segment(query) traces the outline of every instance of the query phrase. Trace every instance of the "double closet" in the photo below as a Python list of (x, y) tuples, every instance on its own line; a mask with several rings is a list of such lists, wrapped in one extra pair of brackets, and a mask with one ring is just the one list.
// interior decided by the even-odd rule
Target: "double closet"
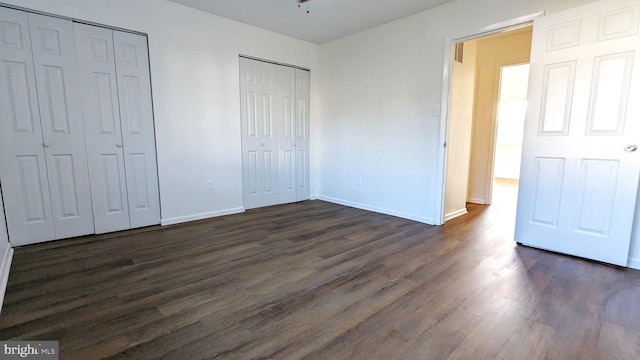
[(243, 180), (244, 207), (248, 209), (310, 199), (309, 178), (309, 116), (310, 74), (307, 70), (241, 57), (240, 64)]
[(160, 209), (147, 40), (145, 36), (76, 22), (69, 20), (0, 7), (0, 180), (10, 241), (14, 246), (97, 233), (102, 233), (160, 224)]

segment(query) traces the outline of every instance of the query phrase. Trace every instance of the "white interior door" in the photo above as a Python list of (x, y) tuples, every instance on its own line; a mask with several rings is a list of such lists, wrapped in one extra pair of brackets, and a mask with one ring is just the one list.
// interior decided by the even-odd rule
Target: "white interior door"
[(124, 161), (126, 172), (127, 189), (130, 223), (132, 228), (160, 224), (160, 209), (154, 128), (148, 55), (146, 37), (139, 35), (117, 31), (113, 31), (121, 124), (124, 152)]
[(240, 57), (242, 142), (243, 164), (243, 188), (245, 209), (305, 200), (310, 198), (309, 170), (309, 72), (287, 66), (277, 65)]
[(306, 70), (295, 69), (296, 87), (296, 121), (295, 130), (296, 134), (295, 138), (296, 160), (296, 202), (310, 199), (310, 178), (309, 180), (310, 169), (309, 165), (310, 161), (309, 149), (310, 123), (310, 72)]
[(15, 245), (29, 244), (34, 241), (51, 240), (55, 238), (54, 226), (43, 144), (42, 131), (37, 99), (36, 85), (27, 13), (0, 7), (0, 177), (4, 191), (3, 193), (5, 206), (12, 211), (7, 211), (7, 223), (11, 242)]
[(280, 181), (279, 190), (280, 203), (288, 203), (310, 199), (309, 175), (309, 150), (309, 71), (286, 66), (277, 66), (278, 85), (275, 99), (281, 109), (278, 113), (280, 117), (275, 120), (278, 130), (278, 135), (280, 170), (279, 177)]
[(281, 118), (275, 120), (278, 131), (278, 142), (279, 164), (280, 168), (279, 177), (279, 203), (285, 203), (295, 202), (297, 199), (296, 190), (297, 192), (296, 179), (297, 174), (296, 153), (296, 100), (296, 72), (294, 68), (285, 66), (277, 66), (277, 76), (278, 82), (277, 87), (276, 102), (280, 108)]
[(96, 233), (111, 232), (130, 228), (129, 211), (125, 173), (118, 92), (112, 31), (104, 28), (75, 23), (76, 48), (81, 90), (81, 95), (91, 183), (91, 192)]
[(274, 121), (280, 116), (276, 113), (281, 109), (274, 102), (277, 74), (276, 65), (240, 57), (241, 97), (241, 117), (242, 139), (244, 207), (248, 209), (264, 206), (279, 204), (278, 183), (278, 143)]
[(77, 72), (73, 26), (72, 21), (34, 14), (28, 14), (38, 96), (49, 185), (51, 194), (52, 210), (56, 239), (66, 238), (94, 233), (93, 213), (91, 206), (90, 186), (88, 173), (79, 86)]
[(625, 266), (627, 261), (640, 169), (640, 151), (635, 151), (640, 135), (640, 70), (637, 51), (640, 47), (639, 29), (640, 0), (604, 0), (537, 19), (534, 24), (528, 110), (526, 122), (515, 239), (523, 244)]

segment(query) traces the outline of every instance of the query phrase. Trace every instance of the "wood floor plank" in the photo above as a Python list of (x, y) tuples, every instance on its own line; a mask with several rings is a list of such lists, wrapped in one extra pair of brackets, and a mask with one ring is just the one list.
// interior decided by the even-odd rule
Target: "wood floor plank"
[[(494, 201), (491, 206), (469, 204), (467, 214), (438, 227), (315, 200), (251, 210), (245, 213), (165, 227), (153, 227), (16, 248), (0, 322), (0, 340), (58, 340), (64, 359), (392, 359), (640, 359), (640, 272), (520, 246), (513, 243), (514, 203)], [(495, 192), (512, 191), (498, 186)]]

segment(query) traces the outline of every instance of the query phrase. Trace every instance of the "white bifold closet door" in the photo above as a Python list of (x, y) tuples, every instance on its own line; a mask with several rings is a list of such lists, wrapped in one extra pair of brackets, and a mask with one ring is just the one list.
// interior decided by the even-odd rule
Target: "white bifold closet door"
[(252, 208), (279, 204), (279, 183), (278, 145), (274, 120), (280, 117), (281, 109), (275, 105), (277, 66), (272, 64), (241, 58), (241, 95), (243, 170), (244, 208)]
[(279, 162), (279, 196), (278, 203), (284, 203), (295, 202), (297, 198), (296, 191), (297, 187), (296, 138), (296, 85), (295, 68), (274, 65), (276, 68), (277, 79), (276, 84), (277, 89), (276, 94), (276, 112), (277, 117), (280, 121), (276, 123), (278, 142), (278, 147), (276, 150), (279, 154), (278, 158)]
[(68, 20), (0, 7), (0, 179), (11, 245), (22, 245), (95, 233), (101, 233), (151, 225), (160, 224), (160, 208), (147, 41), (145, 36), (76, 23)]
[(101, 233), (129, 229), (130, 225), (124, 162), (124, 152), (121, 128), (119, 103), (112, 30), (81, 24), (74, 24), (76, 39), (76, 46), (81, 88), (87, 150), (89, 160), (89, 171), (91, 180), (93, 208), (96, 233)]
[(2, 87), (0, 94), (0, 177), (2, 181), (7, 220), (12, 244), (19, 245), (88, 234), (93, 232), (93, 219), (91, 208), (86, 157), (76, 68), (72, 21), (42, 16), (0, 7), (0, 83)]
[(244, 207), (248, 209), (309, 199), (309, 140), (309, 72), (291, 67), (278, 65), (252, 59), (240, 58), (243, 179)]
[(309, 177), (310, 171), (309, 141), (310, 133), (310, 110), (309, 106), (310, 98), (310, 72), (302, 69), (295, 69), (296, 89), (296, 121), (295, 130), (296, 134), (295, 138), (296, 160), (296, 201), (306, 200), (310, 198), (310, 181)]
[(155, 145), (148, 59), (146, 40), (143, 36), (82, 24), (75, 24), (76, 42), (88, 154), (90, 160), (89, 171), (91, 179), (93, 206), (96, 234), (150, 225), (159, 223), (160, 216)]
[(121, 126), (124, 149), (124, 160), (126, 177), (130, 224), (134, 228), (158, 224), (160, 220), (159, 188), (158, 184), (155, 137), (152, 104), (148, 54), (146, 37), (139, 35), (114, 30), (113, 34), (120, 110)]

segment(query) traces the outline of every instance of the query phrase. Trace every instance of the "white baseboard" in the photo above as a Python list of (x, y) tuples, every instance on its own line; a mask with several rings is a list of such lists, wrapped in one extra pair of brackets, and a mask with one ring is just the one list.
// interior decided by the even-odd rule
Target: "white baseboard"
[(445, 221), (447, 221), (460, 216), (467, 214), (468, 212), (466, 208), (461, 208), (463, 209), (456, 210), (445, 214)]
[(325, 196), (318, 196), (317, 200), (320, 200), (346, 206), (360, 209), (375, 212), (407, 219), (431, 225), (435, 224), (434, 219), (420, 216), (377, 207), (359, 203), (349, 201)]
[(14, 252), (13, 248), (10, 246), (6, 246), (3, 254), (0, 254), (2, 257), (0, 260), (0, 312), (1, 312), (5, 294), (6, 289), (9, 277), (10, 268)]
[(471, 198), (467, 199), (467, 202), (475, 204), (485, 205), (486, 204), (485, 199), (474, 198)]
[(192, 221), (205, 219), (209, 218), (235, 214), (242, 213), (246, 210), (242, 207), (237, 207), (239, 208), (234, 208), (217, 211), (197, 214), (186, 216), (178, 217), (163, 219), (161, 221), (161, 226), (172, 225)]
[(627, 267), (640, 270), (640, 258), (629, 258), (628, 261)]

